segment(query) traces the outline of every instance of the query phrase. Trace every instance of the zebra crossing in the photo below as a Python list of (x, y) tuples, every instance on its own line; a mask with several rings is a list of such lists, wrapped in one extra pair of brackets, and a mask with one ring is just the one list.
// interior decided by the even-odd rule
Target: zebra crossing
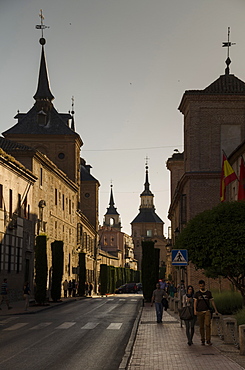
[[(42, 322), (29, 328), (26, 328), (27, 325), (29, 325), (29, 322), (24, 322), (12, 323), (14, 318), (11, 318), (12, 320), (4, 320), (0, 321), (0, 330), (2, 325), (3, 326), (10, 325), (1, 329), (3, 330), (1, 331), (16, 331), (23, 328), (30, 331), (40, 330), (49, 326), (53, 324), (53, 322)], [(54, 328), (56, 330), (67, 330), (74, 326), (80, 324), (74, 321), (69, 322), (65, 321)], [(90, 321), (92, 322), (88, 322), (82, 326), (81, 326), (80, 330), (92, 330), (94, 329), (101, 324), (100, 322), (96, 322)], [(104, 329), (109, 330), (120, 330), (123, 324), (124, 323), (115, 322), (117, 323), (113, 322), (112, 323), (108, 323), (108, 326)]]

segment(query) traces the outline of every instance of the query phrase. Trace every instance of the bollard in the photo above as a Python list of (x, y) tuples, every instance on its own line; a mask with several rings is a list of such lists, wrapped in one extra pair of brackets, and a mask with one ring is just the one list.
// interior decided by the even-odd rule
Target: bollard
[(178, 308), (180, 308), (179, 305), (179, 300), (180, 299), (176, 298), (174, 300), (174, 313), (179, 313)]
[(224, 329), (223, 316), (220, 314), (214, 314), (212, 319), (211, 334), (213, 336), (219, 336), (223, 341), (224, 337)]
[(239, 328), (239, 337), (240, 351), (240, 355), (245, 355), (245, 325), (240, 325)]
[(174, 311), (174, 297), (170, 297), (169, 302), (169, 307), (171, 311)]
[(224, 325), (224, 343), (227, 344), (233, 344), (237, 343), (238, 339), (237, 330), (237, 319), (228, 317), (223, 319)]

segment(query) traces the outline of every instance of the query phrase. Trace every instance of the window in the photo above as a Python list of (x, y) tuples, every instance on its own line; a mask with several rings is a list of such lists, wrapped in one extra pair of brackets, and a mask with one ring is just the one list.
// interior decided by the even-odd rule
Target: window
[(40, 168), (40, 174), (39, 183), (41, 187), (43, 184), (43, 168)]
[(62, 195), (62, 208), (63, 212), (65, 208), (65, 198), (63, 193)]
[(152, 230), (147, 230), (147, 237), (152, 237)]
[(18, 201), (17, 212), (19, 217), (21, 217), (21, 194), (18, 194)]
[(12, 189), (9, 189), (9, 216), (12, 217), (13, 205), (13, 193)]
[(3, 208), (3, 186), (4, 185), (0, 184), (0, 208)]
[(56, 187), (55, 189), (55, 205), (57, 205), (58, 201), (58, 191)]

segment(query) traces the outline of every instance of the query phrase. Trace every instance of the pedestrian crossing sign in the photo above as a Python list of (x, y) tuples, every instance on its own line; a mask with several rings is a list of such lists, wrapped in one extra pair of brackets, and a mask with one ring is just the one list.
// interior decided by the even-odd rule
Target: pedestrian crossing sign
[(184, 266), (188, 265), (188, 255), (187, 250), (182, 250), (174, 249), (176, 250), (172, 250), (172, 265), (177, 266)]

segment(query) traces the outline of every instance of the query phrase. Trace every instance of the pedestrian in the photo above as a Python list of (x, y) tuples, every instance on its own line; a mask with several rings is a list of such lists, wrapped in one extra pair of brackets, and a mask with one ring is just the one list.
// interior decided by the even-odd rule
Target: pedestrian
[(208, 345), (212, 345), (211, 340), (211, 310), (210, 301), (217, 315), (219, 313), (218, 312), (211, 292), (205, 288), (205, 281), (200, 279), (199, 284), (199, 291), (197, 291), (194, 295), (194, 314), (197, 315), (198, 320), (200, 329), (201, 340), (201, 344), (205, 346), (205, 335), (206, 337), (206, 342)]
[(89, 291), (89, 286), (88, 282), (85, 282), (85, 296), (87, 296)]
[(162, 300), (165, 296), (166, 299), (168, 296), (165, 290), (160, 288), (160, 284), (158, 283), (156, 284), (156, 288), (153, 292), (151, 302), (151, 307), (155, 301), (155, 306), (157, 319), (157, 323), (161, 323), (162, 321), (163, 309)]
[(29, 302), (31, 291), (29, 284), (29, 282), (27, 281), (24, 286), (23, 291), (25, 302), (25, 311), (27, 311), (29, 306)]
[(75, 297), (76, 297), (76, 282), (74, 278), (72, 281), (72, 296)]
[(174, 297), (175, 294), (177, 290), (173, 282), (171, 280), (168, 285), (168, 287), (167, 292), (170, 297)]
[(186, 335), (188, 340), (188, 344), (189, 346), (193, 344), (193, 340), (195, 324), (198, 316), (194, 315), (194, 290), (193, 286), (189, 285), (187, 287), (187, 293), (183, 296), (183, 300), (182, 301), (183, 307), (190, 306), (191, 310), (193, 314), (193, 318), (189, 320), (184, 320), (184, 321), (186, 328)]
[(73, 281), (69, 280), (68, 287), (68, 292), (70, 298), (72, 294), (72, 282)]
[(181, 280), (180, 284), (177, 287), (178, 299), (179, 299), (181, 303), (181, 307), (182, 305), (183, 297), (186, 293), (185, 283), (184, 280)]
[(161, 289), (165, 289), (163, 290), (167, 291), (168, 285), (165, 280), (166, 279), (161, 279), (159, 280), (160, 288)]
[(66, 278), (65, 281), (63, 283), (64, 297), (65, 298), (67, 298), (67, 293), (69, 285), (68, 281), (67, 280)]
[(89, 283), (89, 296), (93, 295), (92, 294), (93, 288), (93, 284), (91, 283)]
[[(6, 306), (7, 304), (8, 309), (9, 309), (13, 308), (9, 305), (8, 292), (8, 285), (7, 280), (5, 277), (1, 285), (1, 300), (0, 307), (5, 300)], [(1, 306), (0, 308), (1, 310)]]

